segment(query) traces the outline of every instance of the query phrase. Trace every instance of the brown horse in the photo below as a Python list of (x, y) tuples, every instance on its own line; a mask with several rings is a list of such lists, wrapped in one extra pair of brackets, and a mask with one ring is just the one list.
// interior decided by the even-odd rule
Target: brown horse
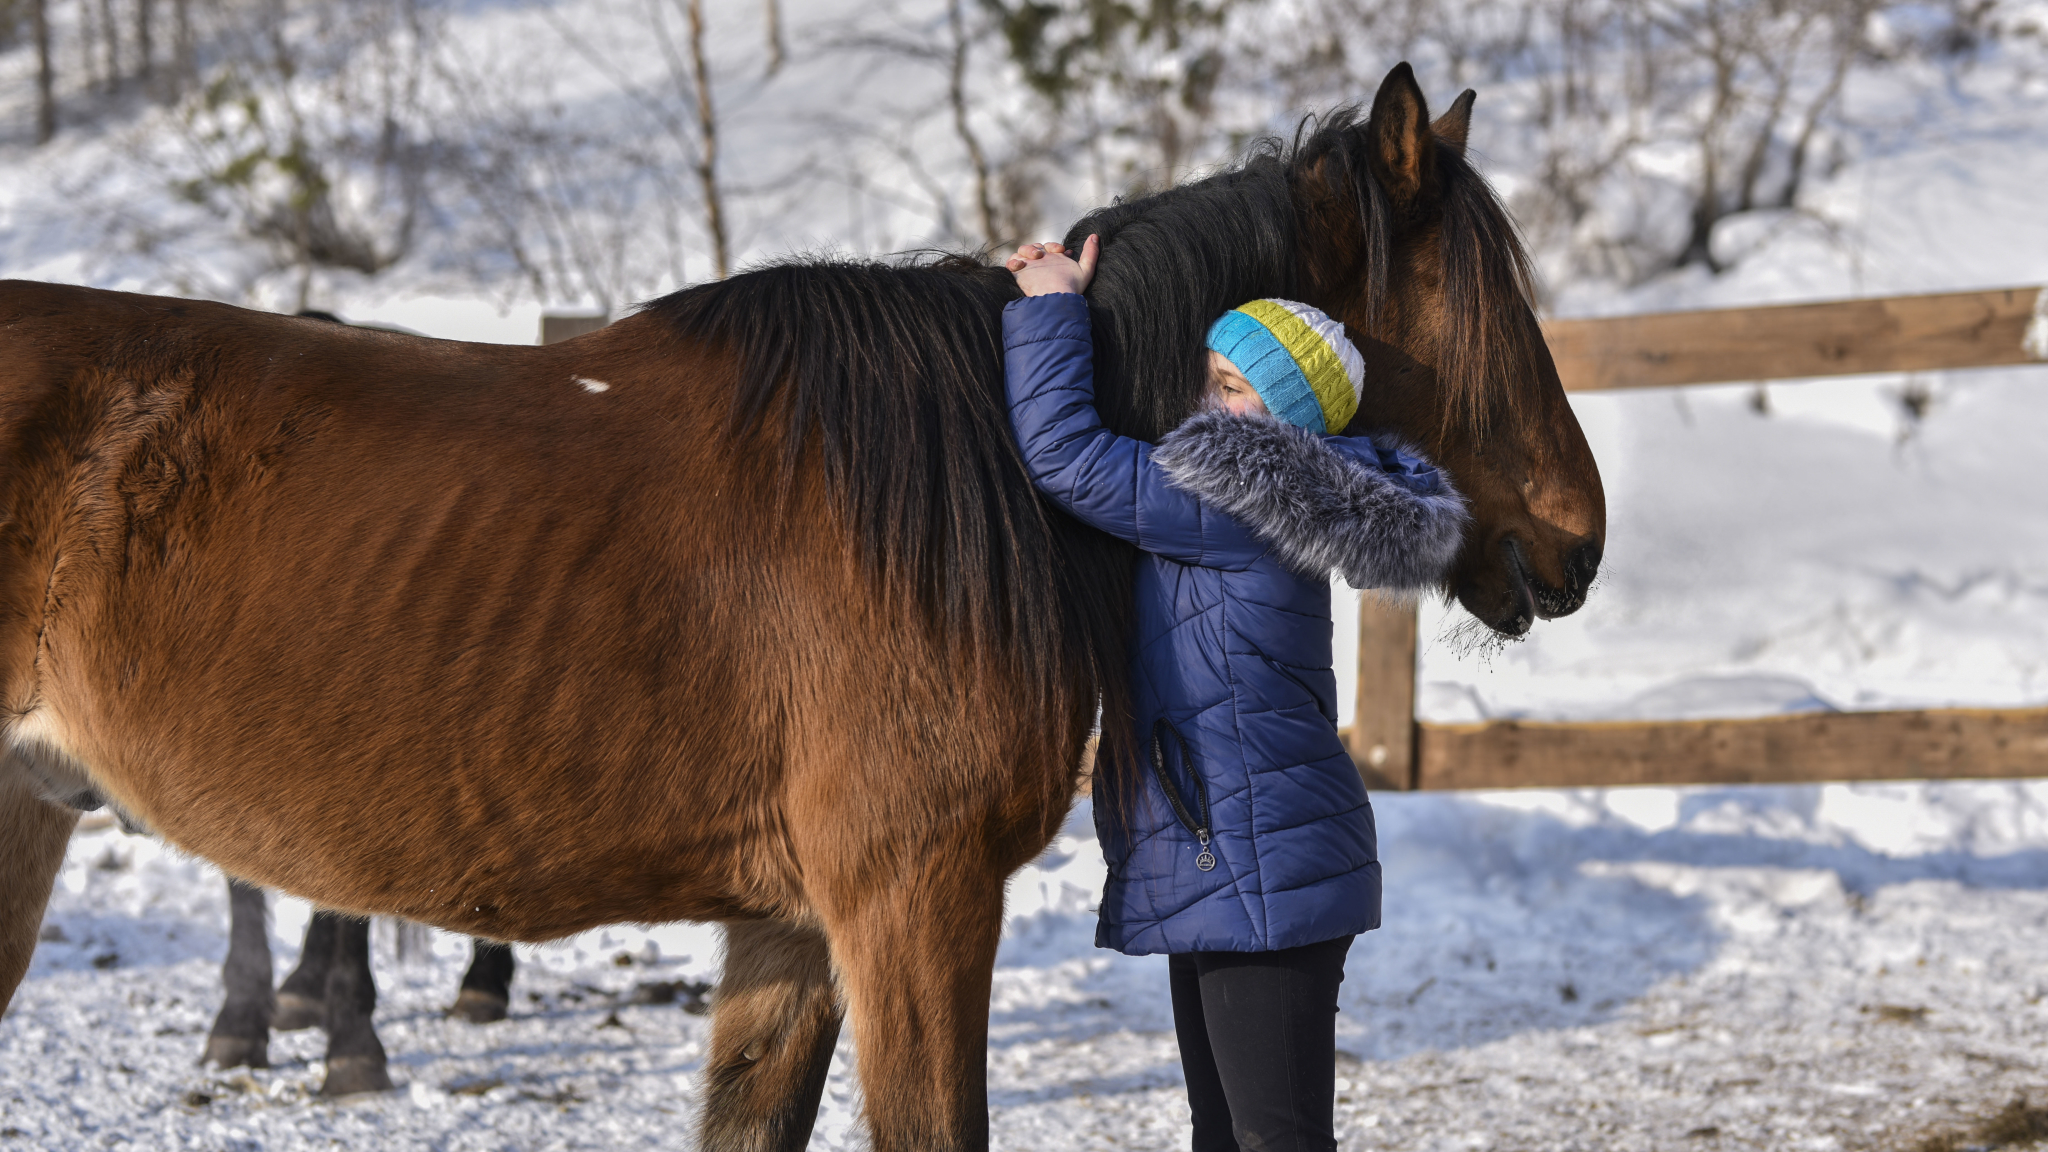
[[(810, 1131), (843, 1010), (852, 1016), (872, 1143), (880, 1150), (985, 1148), (986, 1013), (1006, 876), (1046, 845), (1064, 816), (1099, 701), (1117, 766), (1128, 552), (1039, 503), (1018, 460), (1003, 410), (998, 311), (1015, 289), (1002, 271), (954, 258), (916, 266), (790, 263), (683, 291), (593, 335), (538, 349), (443, 343), (191, 302), (31, 284), (0, 287), (0, 677), (11, 748), (0, 783), (0, 990), (18, 982), (73, 815), (51, 802), (94, 794), (232, 874), (351, 912), (392, 914), (495, 938), (541, 940), (616, 921), (722, 920), (728, 947), (703, 1095), (702, 1147), (796, 1150)], [(1154, 436), (1195, 408), (1202, 326), (1243, 298), (1288, 294), (1345, 318), (1368, 351), (1372, 387), (1361, 411), (1429, 446), (1471, 499), (1476, 523), (1450, 589), (1483, 621), (1508, 633), (1579, 604), (1605, 532), (1599, 478), (1540, 341), (1513, 227), (1462, 156), (1470, 94), (1433, 126), (1405, 64), (1383, 84), (1367, 122), (1347, 112), (1219, 177), (1103, 211), (1081, 225), (1106, 240), (1097, 289), (1105, 411), (1122, 430)]]

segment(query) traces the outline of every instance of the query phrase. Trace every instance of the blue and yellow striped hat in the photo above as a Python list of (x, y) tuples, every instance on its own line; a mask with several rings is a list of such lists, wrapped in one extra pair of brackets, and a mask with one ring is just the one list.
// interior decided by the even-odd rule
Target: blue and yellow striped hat
[(1340, 432), (1358, 410), (1364, 375), (1362, 356), (1345, 335), (1342, 323), (1313, 307), (1284, 299), (1259, 299), (1237, 307), (1214, 322), (1207, 333), (1207, 347), (1229, 359), (1250, 382), (1275, 419), (1316, 432)]

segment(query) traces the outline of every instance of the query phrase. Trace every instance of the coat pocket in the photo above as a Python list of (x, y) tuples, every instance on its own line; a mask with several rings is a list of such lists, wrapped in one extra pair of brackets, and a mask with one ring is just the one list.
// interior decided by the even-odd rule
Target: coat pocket
[[(1214, 869), (1217, 861), (1210, 849), (1211, 834), (1210, 811), (1207, 790), (1195, 763), (1192, 751), (1184, 737), (1165, 719), (1161, 718), (1155, 723), (1150, 749), (1151, 763), (1170, 807), (1179, 823), (1197, 840), (1201, 850), (1196, 859), (1196, 867), (1203, 873)], [(1194, 791), (1196, 803), (1192, 808), (1174, 780), (1166, 762), (1165, 743), (1168, 736), (1172, 738)]]

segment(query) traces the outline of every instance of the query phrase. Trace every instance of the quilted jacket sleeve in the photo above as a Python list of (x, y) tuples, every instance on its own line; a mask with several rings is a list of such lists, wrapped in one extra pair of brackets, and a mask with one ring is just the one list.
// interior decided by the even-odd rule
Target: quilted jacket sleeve
[(1006, 388), (1012, 426), (1029, 474), (1039, 490), (1075, 517), (1148, 551), (1182, 563), (1229, 570), (1246, 569), (1267, 549), (1234, 519), (1169, 484), (1164, 470), (1153, 461), (1153, 446), (1109, 431), (1095, 409), (1092, 370), (1093, 345), (1087, 302), (1080, 294), (1064, 293), (1017, 299), (1003, 313)]

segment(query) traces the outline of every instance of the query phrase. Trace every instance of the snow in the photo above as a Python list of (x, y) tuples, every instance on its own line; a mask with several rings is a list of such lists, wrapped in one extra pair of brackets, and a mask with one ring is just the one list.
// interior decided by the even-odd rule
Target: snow
[[(2038, 1088), (2048, 1021), (2048, 784), (2032, 782), (1382, 796), (1378, 801), (1387, 871), (1387, 926), (1354, 946), (1340, 1001), (1340, 1126), (1347, 1149), (1663, 1148), (1707, 1127), (1725, 1148), (1856, 1148), (1898, 1131), (1939, 1130)], [(218, 1073), (193, 1066), (218, 1001), (226, 888), (211, 868), (109, 827), (78, 834), (59, 881), (45, 942), (0, 1034), (0, 1131), (27, 1148), (497, 1149), (677, 1147), (691, 1129), (709, 1022), (672, 1006), (622, 1003), (640, 981), (716, 978), (715, 931), (701, 927), (617, 928), (519, 952), (512, 1019), (482, 1028), (444, 1018), (468, 953), (463, 939), (435, 933), (430, 958), (401, 965), (378, 935), (379, 1022), (397, 1091), (332, 1103), (312, 1097), (322, 1077), (319, 1033), (276, 1034), (270, 1070)], [(1090, 945), (1102, 867), (1083, 807), (1042, 859), (1015, 877), (991, 1003), (990, 1102), (995, 1147), (1169, 1149), (1188, 1139), (1162, 959), (1113, 956)], [(836, 1056), (813, 1148), (859, 1146), (851, 1037)], [(279, 899), (272, 936), (280, 978), (293, 960), (305, 906)]]
[[(1339, 1134), (1345, 1149), (1907, 1149), (2041, 1091), (2048, 1013), (2048, 781), (1380, 795), (1387, 925), (1354, 946), (1341, 999)], [(2039, 512), (2039, 430), (2048, 425), (2048, 366), (1573, 397), (1603, 471), (1612, 522), (1604, 572), (1585, 610), (1506, 647), (1469, 645), (1454, 609), (1424, 603), (1419, 710), (1425, 719), (1738, 717), (1814, 710), (2048, 703), (2048, 521)], [(688, 1146), (709, 1023), (674, 1006), (627, 1004), (640, 982), (717, 979), (717, 930), (700, 926), (618, 927), (520, 951), (511, 1020), (479, 1028), (443, 1016), (468, 957), (465, 940), (435, 932), (429, 954), (402, 961), (380, 925), (378, 1023), (398, 1090), (339, 1102), (317, 1100), (323, 1042), (317, 1031), (274, 1036), (270, 1070), (217, 1073), (194, 1066), (219, 998), (227, 922), (225, 886), (211, 867), (104, 824), (74, 838), (31, 970), (0, 1026), (0, 1149), (542, 1149)], [(1851, 89), (1871, 132), (1847, 163), (1814, 179), (1799, 208), (1730, 217), (1714, 236), (1725, 274), (1689, 270), (1626, 288), (1591, 280), (1550, 284), (1555, 313), (1593, 315), (2048, 283), (2048, 92), (2037, 76), (1995, 100), (1983, 73), (1968, 83)], [(989, 1071), (992, 1138), (999, 1149), (1184, 1148), (1188, 1132), (1162, 964), (1091, 947), (1102, 868), (1083, 805), (1044, 857), (1014, 878), (991, 1004)], [(154, 194), (97, 137), (73, 131), (40, 153), (0, 145), (0, 265), (11, 275), (160, 289), (224, 251), (187, 245), (149, 282), (134, 259), (107, 258), (90, 221), (49, 215), (88, 184), (96, 202)], [(483, 292), (432, 268), (339, 287), (319, 302), (351, 318), (459, 339), (527, 343), (538, 329), (539, 302)], [(848, 199), (840, 216), (760, 211), (740, 240), (750, 257), (800, 246), (888, 247), (915, 239), (903, 219)], [(788, 96), (748, 92), (734, 116), (766, 133), (747, 169), (761, 186), (810, 154)], [(836, 1055), (812, 1147), (860, 1146), (853, 1036)], [(510, 6), (468, 6), (474, 42), (550, 42)], [(1472, 144), (1505, 186), (1526, 178), (1483, 101)], [(906, 108), (930, 97), (929, 77), (899, 69), (829, 88), (835, 95), (881, 87)], [(272, 927), (278, 977), (295, 961), (306, 905), (278, 897)], [(534, 70), (539, 99), (594, 101), (558, 71)], [(2029, 337), (2048, 359), (2048, 291)], [(1356, 639), (1340, 599), (1339, 667)]]

